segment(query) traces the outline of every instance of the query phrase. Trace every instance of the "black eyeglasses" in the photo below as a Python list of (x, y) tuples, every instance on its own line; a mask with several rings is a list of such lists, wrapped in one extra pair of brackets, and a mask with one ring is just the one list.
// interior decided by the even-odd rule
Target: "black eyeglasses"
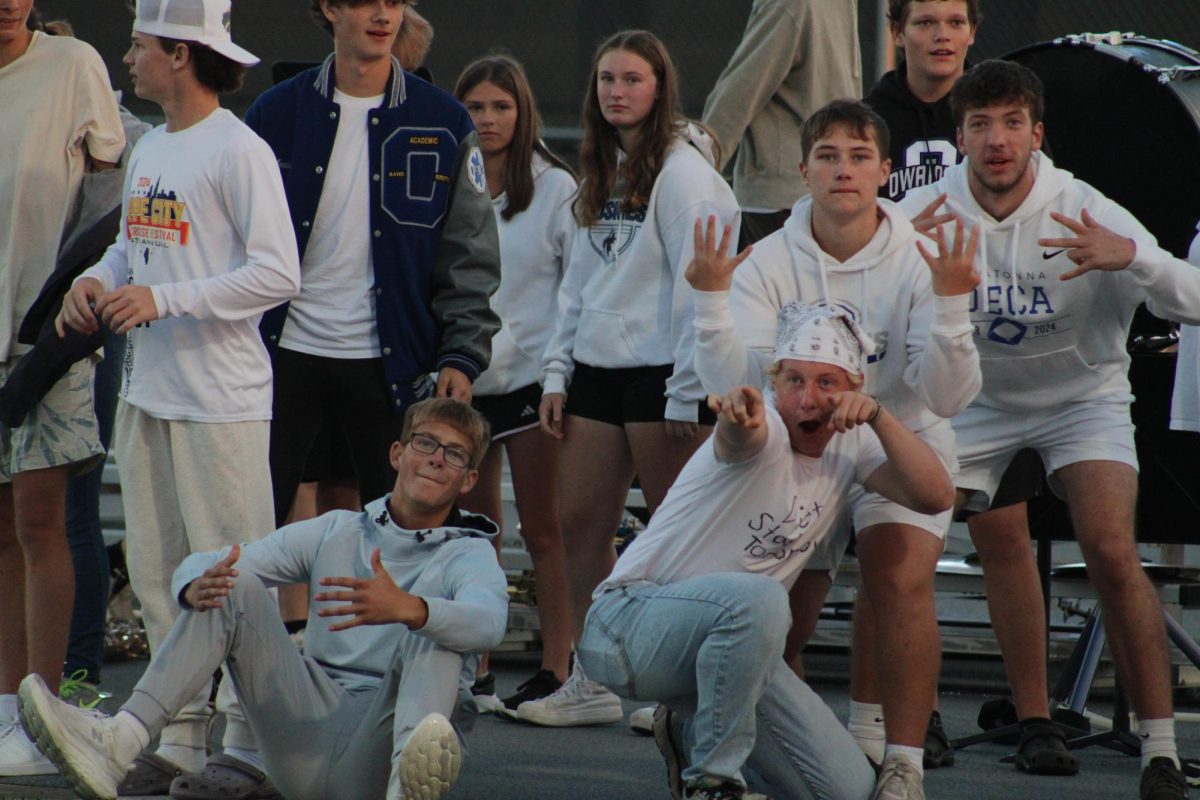
[(444, 444), (433, 437), (422, 433), (415, 433), (411, 436), (409, 444), (419, 453), (430, 455), (436, 453), (439, 448), (443, 450), (445, 462), (451, 466), (460, 469), (464, 469), (468, 467), (471, 461), (471, 454), (458, 446)]

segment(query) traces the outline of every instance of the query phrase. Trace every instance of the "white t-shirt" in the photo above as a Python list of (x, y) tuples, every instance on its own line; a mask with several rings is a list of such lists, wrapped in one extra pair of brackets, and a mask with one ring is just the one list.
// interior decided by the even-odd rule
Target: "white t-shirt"
[(99, 161), (118, 162), (125, 147), (125, 137), (105, 67), (98, 53), (84, 42), (67, 37), (49, 36), (35, 32), (26, 53), (0, 69), (0, 362), (31, 348), (16, 342), (18, 328), (56, 264), (61, 237), (75, 211), (88, 153)]
[(866, 425), (834, 436), (818, 459), (793, 451), (782, 419), (772, 406), (767, 407), (768, 442), (762, 451), (743, 462), (729, 463), (717, 461), (712, 437), (688, 461), (646, 531), (637, 537), (617, 562), (611, 575), (597, 588), (594, 597), (619, 586), (648, 582), (660, 586), (716, 572), (745, 572), (769, 575), (789, 589), (818, 544), (832, 528), (847, 504), (847, 492), (852, 482), (863, 483), (887, 458), (875, 433)]
[(302, 284), (299, 296), (291, 302), (279, 345), (287, 349), (333, 358), (373, 358), (381, 356), (376, 320), (373, 265), (369, 232), (371, 183), (369, 177), (368, 113), (381, 104), (383, 96), (355, 97), (334, 89), (334, 101), (342, 108), (311, 235), (301, 263)]
[(270, 420), (272, 401), (272, 370), (258, 327), (262, 313), (296, 295), (300, 280), (297, 249), (277, 162), (269, 146), (226, 109), (217, 109), (201, 121), (173, 134), (160, 125), (140, 138), (130, 158), (126, 176), (122, 231), (100, 261), (82, 276), (98, 279), (106, 291), (127, 283), (150, 287), (160, 318), (129, 333), (121, 398), (156, 418), (202, 422), (232, 422)]

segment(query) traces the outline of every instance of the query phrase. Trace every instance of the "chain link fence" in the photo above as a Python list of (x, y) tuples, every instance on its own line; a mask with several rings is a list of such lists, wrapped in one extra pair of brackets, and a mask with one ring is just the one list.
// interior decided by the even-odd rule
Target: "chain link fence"
[[(594, 49), (607, 35), (624, 28), (648, 28), (664, 39), (679, 67), (686, 113), (699, 115), (707, 94), (742, 36), (752, 0), (425, 0), (419, 9), (434, 24), (436, 36), (428, 64), (438, 85), (450, 87), (465, 63), (492, 50), (507, 51), (526, 65), (548, 126), (559, 130), (575, 128)], [(1148, 0), (1144, 3), (1110, 0), (983, 0), (984, 21), (971, 56), (976, 59), (998, 56), (1028, 44), (1082, 31), (1132, 31), (1200, 48), (1200, 14), (1195, 0)], [(308, 19), (308, 0), (234, 0), (233, 32), (236, 40), (263, 59), (264, 65), (250, 71), (244, 88), (224, 101), (234, 112), (243, 112), (255, 96), (270, 85), (270, 65), (276, 61), (319, 60), (332, 48), (329, 38)], [(101, 51), (117, 88), (131, 89), (121, 57), (127, 48), (131, 20), (126, 0), (37, 0), (37, 7), (46, 19), (69, 18), (79, 35)], [(865, 81), (868, 85), (887, 68), (880, 38), (884, 0), (858, 0)], [(158, 110), (125, 93), (133, 111), (154, 117)], [(848, 3), (856, 0), (812, 0), (814, 5)]]

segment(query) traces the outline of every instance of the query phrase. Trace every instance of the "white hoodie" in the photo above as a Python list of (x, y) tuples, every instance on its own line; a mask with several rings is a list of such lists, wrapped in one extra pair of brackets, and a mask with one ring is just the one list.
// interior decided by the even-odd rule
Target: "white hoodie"
[(777, 311), (792, 300), (844, 309), (876, 341), (876, 352), (867, 362), (865, 390), (874, 394), (909, 428), (919, 433), (936, 426), (949, 429), (945, 419), (966, 408), (982, 382), (967, 315), (967, 295), (940, 298), (932, 293), (928, 267), (915, 246), (915, 233), (907, 217), (890, 200), (877, 201), (884, 217), (872, 241), (843, 264), (823, 252), (812, 237), (812, 198), (806, 197), (797, 202), (783, 228), (757, 243), (750, 258), (735, 270), (731, 292), (696, 292), (697, 371), (707, 391), (722, 393), (741, 383), (760, 385), (774, 349)]
[(704, 393), (692, 366), (694, 346), (692, 292), (683, 274), (693, 255), (695, 219), (715, 215), (720, 223), (738, 228), (741, 216), (731, 189), (699, 150), (682, 137), (672, 144), (644, 211), (622, 213), (619, 196), (609, 200), (596, 224), (580, 231), (574, 240), (568, 267), (560, 292), (557, 325), (543, 361), (544, 393), (564, 393), (577, 361), (598, 368), (625, 368), (674, 364), (674, 372), (667, 382), (666, 419), (695, 422)]
[[(1186, 325), (1181, 328), (1171, 412), (1171, 430), (1200, 431), (1200, 326)], [(1200, 267), (1200, 233), (1191, 242), (1188, 260), (1193, 266)]]
[[(968, 186), (969, 160), (950, 168), (938, 182), (909, 192), (900, 205), (912, 214), (945, 192), (950, 210), (981, 226), (980, 249), (976, 262), (982, 281), (971, 297), (970, 314), (983, 374), (983, 387), (974, 403), (1014, 412), (1051, 408), (1064, 403), (1096, 400), (1131, 401), (1126, 340), (1134, 311), (1143, 300), (1157, 316), (1185, 322), (1200, 323), (1200, 272), (1159, 247), (1154, 237), (1126, 210), (1065, 170), (1058, 169), (1046, 155), (1034, 152), (1031, 164), (1036, 171), (1035, 182), (1026, 200), (1004, 220), (999, 222), (977, 204)], [(1078, 221), (1084, 208), (1103, 226), (1136, 242), (1136, 258), (1122, 271), (1092, 271), (1064, 283), (1058, 277), (1076, 268), (1062, 249), (1040, 247), (1040, 238), (1066, 238), (1074, 235), (1049, 216), (1053, 210)]]
[(473, 396), (506, 394), (538, 381), (544, 351), (554, 329), (556, 300), (576, 229), (570, 203), (576, 191), (576, 182), (569, 173), (553, 166), (541, 156), (533, 153), (534, 193), (529, 207), (505, 221), (501, 215), (508, 196), (503, 193), (491, 201), (499, 233), (501, 260), (501, 281), (499, 289), (491, 298), (491, 305), (503, 324), (493, 339), (490, 366), (473, 384)]

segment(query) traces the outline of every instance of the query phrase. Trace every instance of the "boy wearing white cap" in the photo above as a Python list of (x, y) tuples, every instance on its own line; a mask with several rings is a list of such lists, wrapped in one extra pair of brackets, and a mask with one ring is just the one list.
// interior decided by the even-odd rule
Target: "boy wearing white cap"
[(622, 554), (609, 578), (597, 588), (577, 654), (588, 675), (624, 697), (665, 703), (656, 714), (655, 732), (667, 761), (673, 797), (742, 799), (748, 785), (773, 797), (866, 800), (876, 781), (869, 763), (831, 711), (783, 661), (784, 641), (791, 623), (787, 593), (820, 541), (830, 532), (848, 502), (848, 489), (856, 483), (920, 513), (939, 513), (953, 502), (951, 479), (938, 456), (872, 397), (858, 391), (871, 344), (859, 327), (841, 312), (790, 303), (779, 314), (778, 339), (767, 375), (774, 395), (766, 400), (757, 386), (740, 386), (708, 403), (719, 416), (715, 433), (685, 466), (647, 530)]
[[(269, 360), (256, 328), (263, 312), (295, 295), (299, 285), (298, 257), (276, 160), (265, 143), (218, 102), (218, 94), (238, 88), (245, 68), (258, 60), (230, 40), (230, 0), (139, 0), (126, 59), (137, 95), (161, 105), (167, 122), (144, 135), (130, 157), (126, 180), (123, 230), (101, 260), (78, 279), (66, 297), (59, 323), (89, 334), (101, 324), (129, 336), (112, 446), (121, 470), (131, 581), (142, 605), (152, 652), (163, 642), (180, 609), (170, 585), (171, 573), (189, 553), (217, 549), (274, 527), (267, 455), (272, 383)], [(207, 774), (173, 781), (192, 781), (190, 797), (204, 797), (203, 787), (223, 780), (255, 787), (263, 783), (254, 740), (224, 684), (218, 705), (231, 712), (224, 739), (226, 753), (206, 766), (207, 686), (162, 733), (160, 749), (140, 760), (123, 788), (127, 793), (161, 794), (180, 772)]]

